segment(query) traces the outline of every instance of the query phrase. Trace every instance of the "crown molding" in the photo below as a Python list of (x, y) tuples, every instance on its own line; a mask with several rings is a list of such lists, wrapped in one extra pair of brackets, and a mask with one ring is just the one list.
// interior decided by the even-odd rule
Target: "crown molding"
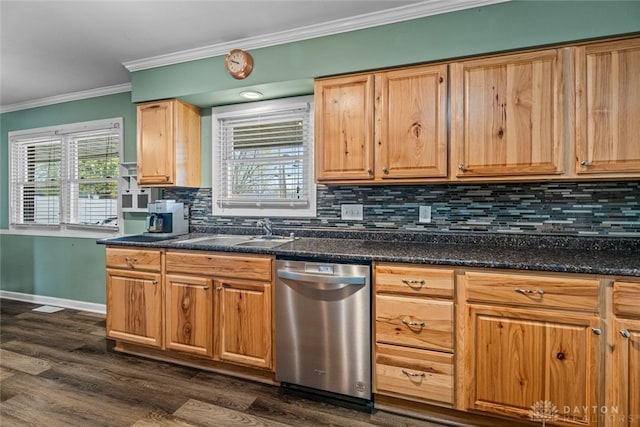
[(418, 3), (395, 8), (327, 22), (275, 33), (207, 46), (126, 62), (122, 64), (128, 71), (132, 72), (207, 58), (227, 54), (232, 48), (256, 49), (326, 36), (395, 23), (472, 8), (507, 2), (512, 0), (429, 0)]
[(0, 113), (5, 113), (32, 108), (44, 106), (85, 99), (108, 95), (126, 92), (130, 92), (132, 87), (130, 82), (123, 84), (81, 91), (44, 98), (4, 106), (0, 107)]

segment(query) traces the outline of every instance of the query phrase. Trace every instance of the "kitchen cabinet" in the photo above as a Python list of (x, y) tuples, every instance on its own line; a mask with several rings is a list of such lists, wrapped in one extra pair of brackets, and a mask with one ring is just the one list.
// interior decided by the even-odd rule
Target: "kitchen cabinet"
[(137, 181), (140, 186), (154, 187), (199, 187), (201, 176), (201, 156), (200, 113), (198, 108), (175, 99), (137, 104)]
[(441, 180), (447, 176), (447, 65), (429, 65), (369, 74), (319, 79), (315, 83), (315, 159), (316, 181), (324, 183), (372, 182), (374, 183), (421, 182), (437, 179)]
[(107, 304), (106, 331), (107, 338), (119, 339), (154, 347), (161, 347), (163, 343), (163, 308), (162, 293), (161, 252), (156, 250), (136, 249), (107, 248), (106, 265), (106, 300)]
[(609, 354), (612, 364), (611, 375), (607, 380), (607, 393), (610, 398), (607, 407), (610, 412), (607, 417), (607, 425), (614, 426), (638, 426), (640, 422), (640, 283), (617, 281), (613, 285), (613, 317), (611, 335), (612, 344), (609, 348)]
[(563, 125), (565, 118), (563, 112), (563, 81), (564, 49), (548, 49), (537, 51), (495, 56), (457, 62), (450, 64), (451, 142), (451, 179), (458, 180), (501, 178), (552, 177), (563, 174)]
[[(267, 369), (273, 368), (272, 257), (188, 251), (167, 251), (165, 267), (167, 272), (166, 285), (167, 347), (174, 349), (210, 356), (216, 360)], [(189, 332), (185, 334), (185, 316), (190, 323), (199, 320), (197, 324), (189, 323)], [(170, 297), (170, 293), (177, 293), (175, 298)], [(185, 306), (193, 311), (185, 310)]]
[(214, 280), (217, 292), (218, 312), (216, 317), (218, 329), (216, 335), (219, 341), (219, 360), (270, 369), (273, 365), (272, 349), (272, 285), (267, 282), (252, 281), (230, 278)]
[(374, 390), (377, 394), (447, 406), (453, 406), (454, 400), (453, 310), (453, 270), (394, 263), (376, 263), (374, 269), (375, 303), (375, 355)]
[[(601, 354), (604, 347), (599, 314), (599, 280), (528, 274), (465, 272), (464, 279), (466, 300), (464, 350), (465, 410), (481, 411), (528, 420), (546, 421), (555, 425), (599, 425), (599, 411), (592, 410), (604, 403), (599, 393), (600, 385)], [(546, 411), (544, 402), (550, 402), (558, 411), (552, 412)]]
[(575, 83), (576, 101), (576, 152), (573, 163), (577, 176), (590, 177), (640, 177), (640, 145), (637, 138), (640, 133), (640, 102), (640, 37), (585, 45), (576, 48), (576, 79)]
[(166, 314), (165, 341), (167, 349), (187, 352), (212, 357), (213, 353), (213, 285), (211, 279), (184, 275), (167, 274), (165, 280), (165, 308)]

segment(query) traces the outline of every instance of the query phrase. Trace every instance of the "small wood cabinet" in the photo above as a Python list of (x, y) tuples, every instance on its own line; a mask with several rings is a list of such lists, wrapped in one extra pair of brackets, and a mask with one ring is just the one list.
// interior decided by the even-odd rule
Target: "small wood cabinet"
[(107, 248), (106, 293), (107, 310), (106, 323), (106, 334), (108, 338), (125, 340), (154, 347), (163, 347), (163, 304), (162, 295), (161, 254), (159, 250)]
[(453, 349), (453, 322), (454, 318), (453, 287), (453, 270), (394, 263), (376, 263), (374, 270), (375, 298), (375, 353), (374, 392), (383, 395), (447, 406), (452, 406), (454, 402)]
[(433, 65), (401, 69), (385, 72), (315, 80), (315, 161), (316, 181), (324, 183), (373, 182), (419, 182), (447, 177), (447, 65)]
[(188, 251), (168, 251), (166, 255), (166, 333), (167, 348), (211, 357), (215, 360), (268, 369), (273, 368), (272, 295), (272, 257)]
[(502, 177), (551, 176), (560, 175), (563, 171), (563, 49), (546, 50), (490, 57), (452, 63), (450, 67), (451, 87), (450, 91), (451, 113), (451, 178), (456, 179)]
[(144, 103), (137, 106), (137, 162), (138, 174), (137, 181), (140, 186), (156, 187), (199, 187), (201, 176), (201, 145), (200, 110), (196, 107), (174, 99), (168, 100)]
[(613, 285), (613, 318), (611, 334), (611, 343), (609, 355), (612, 359), (611, 377), (607, 380), (607, 392), (610, 398), (607, 407), (610, 412), (607, 417), (607, 426), (640, 426), (640, 282), (615, 281)]
[[(592, 410), (604, 403), (599, 393), (601, 353), (604, 345), (602, 334), (598, 300), (599, 281), (595, 280), (525, 274), (466, 272), (464, 278), (466, 298), (464, 347), (465, 409), (488, 412), (528, 420), (543, 421), (556, 425), (599, 425), (600, 412)], [(494, 292), (486, 292), (490, 283), (494, 288)], [(555, 412), (545, 402), (555, 406)]]
[(576, 154), (573, 162), (577, 174), (581, 176), (640, 176), (640, 144), (637, 139), (640, 132), (640, 75), (640, 38), (605, 42), (576, 47)]

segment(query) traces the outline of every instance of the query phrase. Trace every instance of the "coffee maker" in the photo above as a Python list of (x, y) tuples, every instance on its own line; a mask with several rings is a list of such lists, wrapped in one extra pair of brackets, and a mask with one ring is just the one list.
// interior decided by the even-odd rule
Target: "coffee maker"
[(172, 237), (188, 233), (188, 215), (183, 203), (178, 203), (174, 200), (156, 200), (155, 202), (148, 205), (148, 214), (146, 220), (146, 232), (144, 234), (159, 237)]

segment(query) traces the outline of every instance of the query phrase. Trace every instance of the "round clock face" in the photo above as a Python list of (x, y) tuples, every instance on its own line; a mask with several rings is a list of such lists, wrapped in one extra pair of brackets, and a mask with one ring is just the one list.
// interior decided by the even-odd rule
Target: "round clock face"
[(227, 69), (231, 76), (237, 79), (243, 79), (247, 77), (250, 73), (253, 67), (253, 63), (251, 55), (249, 53), (239, 49), (235, 49), (230, 51), (226, 58), (225, 64)]

